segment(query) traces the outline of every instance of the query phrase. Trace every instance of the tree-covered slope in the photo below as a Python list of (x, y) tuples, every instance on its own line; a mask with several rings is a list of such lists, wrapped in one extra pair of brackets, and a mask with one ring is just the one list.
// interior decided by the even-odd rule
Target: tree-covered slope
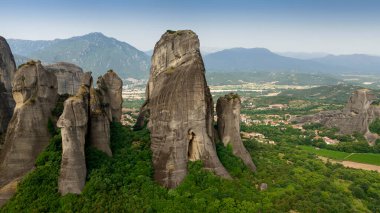
[[(86, 154), (88, 174), (86, 185), (82, 195), (68, 195), (61, 197), (58, 192), (57, 185), (61, 155), (61, 139), (59, 135), (55, 136), (51, 141), (50, 146), (41, 154), (36, 162), (37, 168), (26, 177), (19, 186), (17, 193), (0, 211), (5, 212), (260, 212), (288, 212), (292, 210), (299, 212), (368, 212), (380, 210), (380, 175), (375, 172), (347, 169), (339, 165), (325, 164), (313, 155), (285, 143), (281, 143), (277, 145), (266, 145), (247, 140), (245, 144), (258, 168), (256, 173), (250, 172), (241, 161), (232, 155), (232, 149), (217, 145), (218, 154), (222, 162), (235, 179), (231, 180), (221, 179), (209, 172), (202, 170), (201, 162), (193, 162), (189, 164), (189, 173), (184, 181), (178, 188), (169, 190), (162, 187), (153, 181), (149, 135), (146, 129), (134, 132), (129, 129), (118, 124), (112, 124), (111, 131), (111, 144), (114, 155), (111, 159), (104, 154), (89, 147), (86, 148)], [(258, 189), (261, 183), (268, 183), (268, 189), (263, 191)]]
[(13, 52), (16, 54), (26, 57), (40, 60), (45, 63), (64, 62), (68, 62), (73, 63), (81, 67), (86, 71), (92, 71), (95, 76), (100, 76), (110, 69), (114, 70), (123, 78), (147, 78), (150, 58), (143, 52), (128, 44), (106, 36), (100, 33), (91, 33), (86, 35), (74, 37), (67, 39), (57, 39), (50, 41), (30, 41), (13, 39), (9, 39), (9, 43)]

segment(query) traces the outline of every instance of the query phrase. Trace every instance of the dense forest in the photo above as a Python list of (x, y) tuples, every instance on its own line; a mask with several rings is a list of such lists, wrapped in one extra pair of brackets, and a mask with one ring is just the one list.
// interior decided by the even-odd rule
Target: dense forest
[[(111, 127), (111, 145), (114, 155), (111, 159), (105, 154), (90, 147), (86, 147), (87, 168), (88, 172), (86, 186), (81, 195), (71, 195), (61, 196), (58, 192), (58, 180), (61, 156), (61, 138), (59, 132), (53, 137), (48, 148), (40, 154), (36, 162), (36, 169), (26, 176), (21, 183), (15, 196), (2, 208), (0, 212), (261, 212), (287, 212), (292, 210), (300, 212), (375, 212), (380, 210), (380, 173), (360, 170), (348, 169), (338, 164), (324, 163), (317, 159), (315, 155), (304, 151), (289, 143), (280, 141), (275, 145), (261, 144), (254, 140), (244, 141), (246, 146), (258, 168), (257, 172), (253, 173), (248, 170), (240, 160), (233, 155), (231, 148), (217, 144), (217, 152), (222, 162), (234, 178), (230, 180), (222, 179), (202, 169), (202, 162), (189, 162), (189, 174), (181, 185), (175, 189), (166, 189), (155, 183), (152, 177), (153, 169), (151, 161), (150, 140), (148, 130), (133, 131), (117, 123), (113, 123)], [(259, 190), (263, 183), (267, 184), (267, 189)]]

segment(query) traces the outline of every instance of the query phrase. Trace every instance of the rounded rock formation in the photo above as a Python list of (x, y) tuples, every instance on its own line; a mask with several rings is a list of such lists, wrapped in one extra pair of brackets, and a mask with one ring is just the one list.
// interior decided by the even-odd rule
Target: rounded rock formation
[(58, 94), (62, 95), (64, 94), (75, 95), (81, 85), (81, 80), (84, 74), (83, 69), (78, 66), (74, 64), (63, 62), (47, 65), (45, 67), (48, 71), (52, 72), (57, 76), (58, 86)]
[(33, 168), (35, 160), (38, 154), (49, 144), (50, 134), (48, 130), (48, 122), (52, 109), (55, 107), (58, 95), (57, 92), (57, 80), (54, 74), (46, 71), (40, 62), (31, 61), (21, 67), (15, 74), (13, 84), (13, 97), (16, 103), (14, 113), (7, 130), (4, 147), (0, 155), (0, 187), (16, 178), (22, 176)]

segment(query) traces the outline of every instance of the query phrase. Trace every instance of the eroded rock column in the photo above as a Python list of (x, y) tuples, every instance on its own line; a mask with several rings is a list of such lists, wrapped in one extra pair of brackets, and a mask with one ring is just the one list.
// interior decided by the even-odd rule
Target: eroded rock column
[(233, 154), (242, 159), (245, 164), (253, 171), (255, 171), (256, 167), (253, 162), (250, 155), (244, 146), (240, 136), (240, 117), (241, 101), (238, 95), (232, 93), (218, 99), (216, 108), (217, 114), (218, 133), (221, 140), (225, 146), (231, 145), (233, 150)]
[(48, 120), (51, 114), (52, 109), (55, 107), (58, 95), (57, 92), (57, 80), (54, 74), (46, 71), (40, 62), (31, 61), (21, 67), (15, 74), (13, 84), (13, 97), (16, 103), (14, 113), (7, 130), (4, 147), (0, 155), (0, 187), (16, 178), (24, 175), (33, 168), (37, 156), (49, 143), (50, 135), (48, 129)]
[(90, 129), (89, 127), (90, 139), (91, 145), (101, 151), (105, 152), (108, 156), (112, 156), (112, 152), (110, 148), (110, 123), (111, 121), (107, 115), (107, 114), (102, 106), (104, 105), (102, 101), (102, 97), (99, 90), (91, 88), (90, 93)]
[(110, 118), (111, 121), (120, 122), (122, 114), (122, 105), (123, 101), (122, 96), (122, 90), (123, 82), (117, 74), (112, 70), (108, 70), (107, 73), (102, 76), (98, 78), (97, 84), (98, 90), (99, 90), (103, 100), (103, 107), (104, 109), (107, 113)]
[(68, 99), (64, 102), (64, 110), (57, 123), (57, 127), (61, 128), (62, 142), (62, 157), (60, 175), (58, 184), (59, 192), (63, 195), (69, 193), (80, 194), (82, 191), (85, 184), (86, 175), (85, 146), (89, 117), (88, 119), (89, 111), (90, 89), (92, 85), (92, 80), (91, 73), (85, 73), (82, 81), (82, 85), (75, 96)]
[(150, 112), (149, 122), (148, 126), (151, 132), (151, 148), (153, 153), (154, 175), (155, 179), (161, 184), (170, 188), (176, 187), (183, 180), (187, 173), (187, 165), (189, 160), (202, 160), (206, 169), (214, 171), (218, 175), (223, 177), (230, 178), (230, 176), (218, 159), (216, 152), (213, 136), (212, 129), (213, 106), (212, 97), (205, 78), (205, 69), (199, 49), (199, 41), (197, 36), (194, 32), (187, 30), (174, 32), (170, 31), (166, 32), (156, 44), (152, 58), (152, 64), (150, 74), (150, 78), (147, 87), (147, 108)]
[(4, 38), (0, 36), (0, 146), (1, 146), (5, 135), (8, 124), (12, 116), (15, 103), (12, 96), (12, 83), (14, 75), (16, 71), (16, 67), (13, 55), (10, 48), (8, 44)]

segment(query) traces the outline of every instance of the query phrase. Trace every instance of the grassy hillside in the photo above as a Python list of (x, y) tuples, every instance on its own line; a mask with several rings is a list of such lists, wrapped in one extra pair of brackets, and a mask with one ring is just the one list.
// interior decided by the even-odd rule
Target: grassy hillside
[[(178, 188), (168, 190), (156, 184), (152, 178), (153, 170), (150, 151), (149, 134), (147, 130), (134, 132), (118, 124), (112, 124), (111, 130), (113, 157), (109, 158), (104, 154), (89, 147), (86, 148), (88, 175), (86, 185), (82, 195), (68, 195), (61, 197), (57, 190), (57, 185), (61, 155), (61, 139), (59, 135), (55, 136), (46, 150), (41, 154), (36, 162), (37, 168), (22, 181), (16, 194), (0, 211), (5, 212), (259, 212), (287, 212), (293, 210), (300, 212), (370, 212), (380, 209), (380, 174), (373, 172), (346, 169), (339, 165), (325, 164), (318, 160), (314, 156), (287, 144), (269, 145), (260, 144), (254, 141), (246, 141), (245, 144), (258, 168), (257, 173), (252, 173), (243, 165), (241, 161), (232, 155), (232, 150), (217, 144), (218, 154), (222, 162), (234, 178), (233, 180), (225, 180), (201, 169), (201, 162), (193, 162), (189, 164), (189, 173), (184, 181)], [(262, 183), (268, 183), (268, 190), (260, 191), (257, 187)]]

